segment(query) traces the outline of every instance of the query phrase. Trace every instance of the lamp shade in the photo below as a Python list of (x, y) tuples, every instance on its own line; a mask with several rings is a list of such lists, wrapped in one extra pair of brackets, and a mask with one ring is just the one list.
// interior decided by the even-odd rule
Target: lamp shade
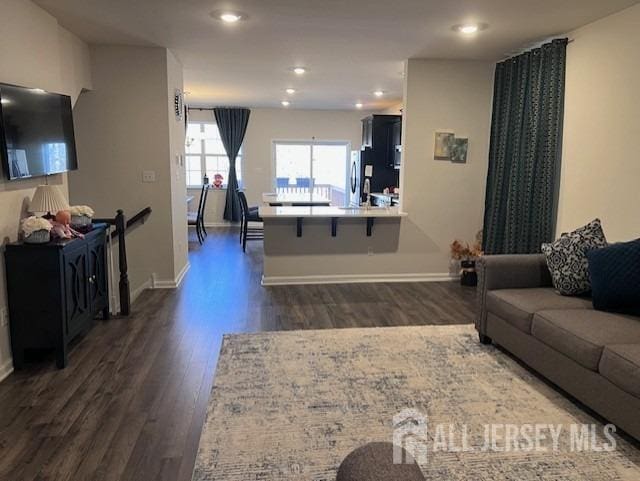
[(39, 185), (36, 189), (30, 205), (29, 211), (33, 213), (49, 213), (54, 214), (61, 210), (68, 210), (69, 206), (66, 200), (60, 191), (53, 185)]

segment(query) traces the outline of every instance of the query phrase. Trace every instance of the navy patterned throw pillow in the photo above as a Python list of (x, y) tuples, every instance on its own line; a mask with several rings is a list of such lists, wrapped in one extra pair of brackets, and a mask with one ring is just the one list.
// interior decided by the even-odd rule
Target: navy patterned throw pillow
[(584, 295), (591, 291), (587, 257), (586, 252), (590, 250), (602, 248), (608, 245), (599, 219), (596, 219), (588, 224), (568, 234), (564, 234), (555, 242), (542, 245), (542, 251), (545, 255), (555, 289), (562, 295)]
[(629, 242), (613, 244), (605, 248), (587, 251), (594, 309), (607, 310), (640, 315), (640, 239)]

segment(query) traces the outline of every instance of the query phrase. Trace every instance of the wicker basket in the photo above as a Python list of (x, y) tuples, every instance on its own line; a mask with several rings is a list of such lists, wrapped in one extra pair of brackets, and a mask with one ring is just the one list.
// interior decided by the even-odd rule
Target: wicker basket
[(47, 229), (43, 229), (32, 232), (29, 236), (24, 239), (25, 243), (36, 244), (41, 244), (46, 243), (50, 241), (50, 233)]
[(85, 215), (73, 215), (71, 216), (71, 220), (70, 222), (72, 226), (86, 227), (92, 224), (92, 218)]

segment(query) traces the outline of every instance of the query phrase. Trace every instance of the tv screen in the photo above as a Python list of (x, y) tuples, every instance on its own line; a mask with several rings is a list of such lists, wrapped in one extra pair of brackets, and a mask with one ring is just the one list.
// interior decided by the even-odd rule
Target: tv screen
[(0, 84), (0, 152), (5, 173), (10, 180), (55, 174), (77, 169), (77, 158), (73, 124), (71, 100), (69, 96), (45, 92), (40, 89), (32, 89)]

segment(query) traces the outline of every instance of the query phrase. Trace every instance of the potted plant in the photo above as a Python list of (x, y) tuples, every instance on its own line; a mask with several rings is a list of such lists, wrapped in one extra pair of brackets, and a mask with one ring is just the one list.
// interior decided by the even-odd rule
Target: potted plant
[(461, 285), (466, 286), (476, 286), (477, 284), (476, 259), (483, 255), (482, 248), (482, 231), (478, 231), (475, 242), (471, 245), (467, 242), (464, 243), (456, 239), (451, 245), (451, 258), (460, 262), (460, 277)]

